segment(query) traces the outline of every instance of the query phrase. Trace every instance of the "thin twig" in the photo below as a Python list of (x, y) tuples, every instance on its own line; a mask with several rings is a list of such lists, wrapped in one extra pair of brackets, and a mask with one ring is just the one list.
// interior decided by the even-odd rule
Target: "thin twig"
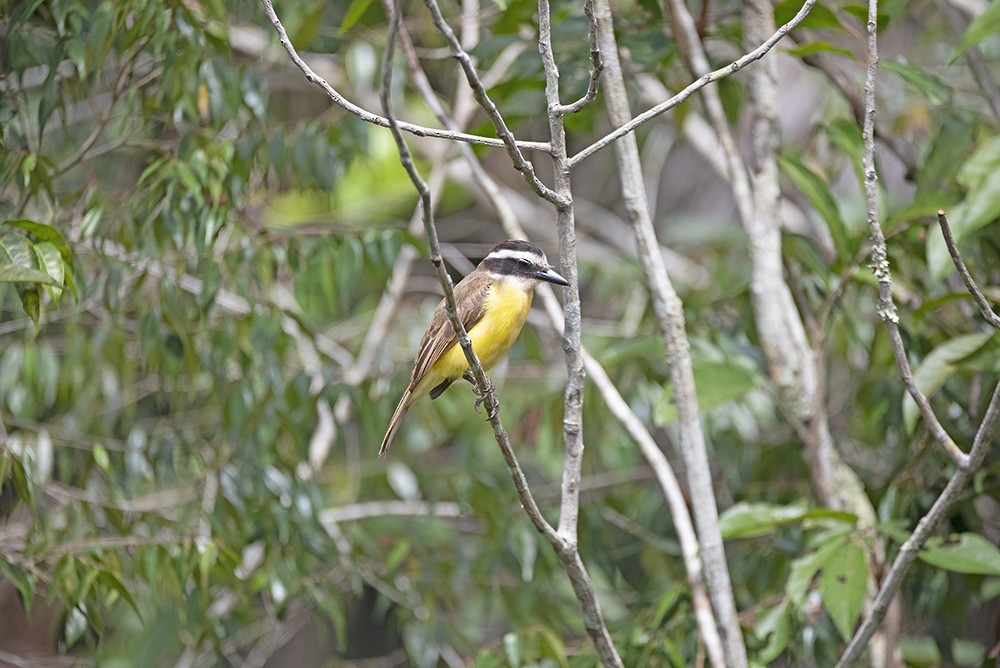
[[(284, 27), (277, 16), (270, 0), (260, 0), (268, 17), (279, 37), (280, 42), (292, 61), (303, 73), (308, 81), (320, 87), (335, 104), (364, 121), (383, 127), (390, 127), (390, 121), (386, 118), (368, 111), (350, 102), (314, 71), (300, 56), (291, 42)], [(503, 147), (508, 146), (504, 140), (457, 132), (426, 127), (397, 120), (397, 127), (401, 130), (420, 137), (428, 137), (446, 139), (488, 146)], [(517, 149), (548, 152), (549, 145), (543, 142), (516, 141)]]
[(875, 101), (878, 58), (876, 23), (877, 0), (870, 0), (868, 24), (868, 59), (865, 84), (865, 108), (863, 130), (864, 151), (863, 162), (867, 214), (872, 244), (870, 266), (879, 285), (878, 302), (878, 315), (884, 321), (900, 376), (919, 409), (926, 425), (935, 439), (961, 468), (968, 464), (969, 456), (958, 447), (939, 421), (926, 397), (916, 384), (907, 357), (899, 326), (899, 318), (892, 294), (892, 279), (886, 241), (879, 220), (874, 134), (876, 115)]
[(977, 285), (962, 258), (954, 237), (944, 209), (939, 209), (937, 213), (938, 222), (951, 257), (966, 287), (978, 305), (983, 316), (995, 328), (1000, 329), (1000, 317), (993, 310), (987, 299)]
[(588, 32), (590, 48), (591, 68), (587, 92), (581, 98), (572, 103), (555, 107), (552, 111), (559, 114), (569, 114), (576, 113), (595, 100), (598, 92), (600, 78), (604, 67), (597, 37), (597, 26), (593, 8), (593, 0), (586, 0), (584, 10), (586, 16), (588, 20)]
[(331, 522), (334, 523), (351, 522), (373, 517), (399, 516), (408, 517), (462, 518), (468, 516), (464, 516), (458, 503), (450, 502), (435, 502), (398, 500), (396, 501), (377, 501), (356, 503), (324, 509), (319, 514), (319, 521), (324, 524)]
[(548, 115), (554, 190), (564, 204), (556, 203), (556, 220), (562, 273), (569, 283), (563, 290), (564, 301), (563, 310), (564, 315), (563, 346), (567, 373), (563, 418), (564, 460), (558, 533), (568, 548), (560, 557), (583, 612), (584, 625), (605, 668), (623, 668), (623, 663), (613, 643), (588, 575), (577, 549), (578, 533), (579, 496), (584, 449), (583, 422), (584, 369), (581, 340), (581, 309), (577, 266), (575, 214), (572, 204), (572, 186), (563, 115), (556, 111), (561, 104), (559, 76), (552, 45), (550, 6), (548, 0), (538, 0), (539, 50), (545, 77), (545, 93)]
[[(686, 472), (692, 496), (698, 500), (693, 506), (694, 523), (697, 529), (704, 570), (703, 574), (718, 624), (703, 625), (704, 618), (698, 617), (700, 629), (713, 666), (737, 668), (746, 665), (747, 659), (718, 520), (718, 511), (695, 389), (695, 383), (682, 303), (666, 271), (646, 197), (637, 142), (634, 135), (628, 135), (614, 145), (624, 204), (635, 236), (638, 252), (663, 340), (676, 400), (681, 451), (687, 465)], [(619, 58), (611, 10), (607, 0), (597, 0), (596, 11), (599, 37), (605, 63), (605, 102), (609, 119), (613, 125), (620, 125), (630, 117), (627, 92)]]
[(673, 108), (707, 85), (735, 73), (764, 56), (790, 31), (802, 22), (818, 0), (807, 0), (790, 21), (778, 28), (774, 34), (757, 48), (727, 65), (701, 77), (669, 99), (644, 112), (579, 152), (568, 160), (568, 164), (571, 168), (621, 137), (632, 132), (645, 123)]
[(425, 4), (431, 13), (435, 25), (448, 42), (453, 56), (459, 63), (476, 100), (489, 117), (498, 135), (502, 141), (515, 168), (538, 195), (560, 208), (569, 206), (568, 200), (544, 184), (535, 174), (533, 165), (525, 159), (513, 135), (492, 99), (489, 97), (469, 54), (464, 50), (459, 40), (450, 26), (444, 19), (436, 0), (425, 0)]

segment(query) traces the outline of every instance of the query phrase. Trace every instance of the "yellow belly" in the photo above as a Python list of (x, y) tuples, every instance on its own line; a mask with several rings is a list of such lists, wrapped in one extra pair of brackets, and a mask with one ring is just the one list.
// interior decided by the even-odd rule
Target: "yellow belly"
[[(493, 284), (486, 298), (485, 315), (468, 332), (475, 351), (485, 369), (491, 369), (510, 348), (518, 336), (526, 320), (532, 302), (533, 290), (526, 291), (517, 286), (512, 286), (499, 281)], [(461, 346), (456, 343), (433, 365), (413, 393), (420, 396), (444, 380), (460, 378), (469, 367)]]

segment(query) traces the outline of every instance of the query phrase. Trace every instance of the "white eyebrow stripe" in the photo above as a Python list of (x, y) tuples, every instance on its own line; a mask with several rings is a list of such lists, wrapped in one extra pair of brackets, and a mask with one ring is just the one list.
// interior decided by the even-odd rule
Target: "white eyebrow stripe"
[(503, 249), (501, 250), (491, 252), (487, 257), (491, 259), (522, 259), (527, 260), (533, 263), (540, 263), (544, 261), (538, 254), (528, 251), (522, 251), (507, 249)]

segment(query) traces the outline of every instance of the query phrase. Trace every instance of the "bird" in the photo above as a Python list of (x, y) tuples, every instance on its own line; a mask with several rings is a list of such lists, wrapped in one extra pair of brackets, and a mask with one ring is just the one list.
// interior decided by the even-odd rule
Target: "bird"
[[(543, 281), (567, 287), (570, 283), (555, 270), (539, 247), (525, 240), (508, 240), (494, 246), (478, 266), (455, 286), (454, 293), (457, 315), (465, 328), (484, 370), (492, 368), (513, 345), (525, 322), (532, 302), (534, 288)], [(490, 387), (480, 391), (471, 373), (467, 360), (445, 311), (444, 299), (437, 306), (420, 343), (408, 386), (392, 416), (378, 454), (384, 458), (403, 419), (413, 402), (428, 394), (434, 400), (459, 378), (469, 380), (480, 397), (477, 407)]]

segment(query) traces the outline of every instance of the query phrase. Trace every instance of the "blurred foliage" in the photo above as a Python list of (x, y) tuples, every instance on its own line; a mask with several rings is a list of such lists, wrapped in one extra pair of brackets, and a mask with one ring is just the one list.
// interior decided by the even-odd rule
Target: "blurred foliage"
[[(0, 98), (0, 587), (16, 587), (29, 614), (55, 602), (57, 638), (49, 647), (106, 665), (282, 665), (292, 636), (299, 663), (329, 666), (383, 654), (410, 666), (594, 666), (574, 596), (553, 554), (519, 510), (509, 476), (464, 386), (413, 408), (387, 462), (374, 455), (437, 293), (428, 268), (418, 261), (402, 305), (363, 379), (349, 373), (402, 247), (424, 245), (405, 229), (417, 201), (387, 134), (331, 107), (288, 62), (257, 2), (16, 0), (3, 7)], [(951, 461), (930, 442), (900, 382), (875, 310), (875, 288), (866, 264), (860, 129), (849, 104), (815, 65), (819, 56), (860, 78), (861, 4), (821, 4), (783, 50), (782, 93), (790, 103), (780, 161), (785, 195), (806, 221), (785, 235), (785, 268), (828, 375), (830, 417), (841, 452), (861, 477), (879, 514), (878, 536), (857, 530), (854, 516), (817, 507), (800, 442), (774, 401), (750, 307), (746, 246), (727, 189), (678, 132), (697, 100), (638, 133), (646, 157), (661, 168), (656, 203), (661, 238), (708, 275), (706, 281), (680, 279), (733, 577), (752, 659), (760, 665), (832, 665), (861, 613), (872, 544), (884, 539), (890, 559), (949, 478)], [(1000, 338), (981, 323), (941, 244), (933, 212), (947, 207), (966, 260), (992, 300), (1000, 297), (998, 120), (965, 60), (976, 48), (996, 61), (997, 3), (958, 32), (946, 30), (935, 2), (882, 2), (879, 28), (893, 47), (882, 62), (879, 120), (897, 142), (880, 144), (881, 198), (903, 328), (916, 375), (950, 432), (968, 447), (1000, 368)], [(628, 666), (687, 666), (702, 657), (677, 539), (653, 474), (591, 387), (585, 398), (586, 460), (579, 544), (623, 659)], [(993, 456), (911, 573), (903, 592), (904, 657), (914, 665), (978, 664), (994, 644), (1000, 580), (998, 464)], [(579, 215), (585, 342), (675, 462), (673, 390), (624, 222)], [(557, 337), (544, 328), (527, 330), (497, 373), (506, 423), (545, 512), (554, 517), (562, 462), (560, 357)], [(293, 41), (351, 99), (373, 110), (386, 23), (380, 2), (309, 0), (276, 7)], [(483, 32), (472, 51), (485, 70), (504, 54), (515, 57), (489, 91), (520, 137), (538, 139), (547, 131), (533, 3), (483, 3)], [(615, 21), (631, 72), (653, 75), (675, 91), (689, 82), (658, 2), (619, 2)], [(443, 238), (474, 261), (502, 236), (472, 187), (459, 178), (446, 184), (438, 217)], [(561, 0), (553, 5), (556, 48), (567, 101), (585, 90), (589, 54), (581, 5)], [(435, 90), (451, 105), (455, 70), (420, 3), (411, 3), (407, 22)], [(612, 155), (606, 150), (578, 170), (578, 203), (615, 218), (618, 194)], [(715, 66), (742, 50), (740, 3), (712, 3), (700, 24)], [(570, 146), (583, 147), (606, 130), (601, 101), (568, 120)], [(462, 517), (399, 517), (372, 502), (456, 503)], [(310, 447), (323, 406), (333, 414), (332, 448), (316, 470)], [(740, 124), (746, 100), (739, 75), (720, 86), (729, 118)], [(406, 119), (433, 122), (414, 92), (399, 85), (399, 108)], [(501, 181), (523, 188), (498, 151), (475, 148)], [(538, 239), (553, 239), (551, 215), (524, 222)], [(420, 168), (430, 169), (430, 144), (415, 141)], [(790, 0), (776, 7), (779, 23), (801, 6)], [(480, 115), (471, 130), (492, 132)]]

